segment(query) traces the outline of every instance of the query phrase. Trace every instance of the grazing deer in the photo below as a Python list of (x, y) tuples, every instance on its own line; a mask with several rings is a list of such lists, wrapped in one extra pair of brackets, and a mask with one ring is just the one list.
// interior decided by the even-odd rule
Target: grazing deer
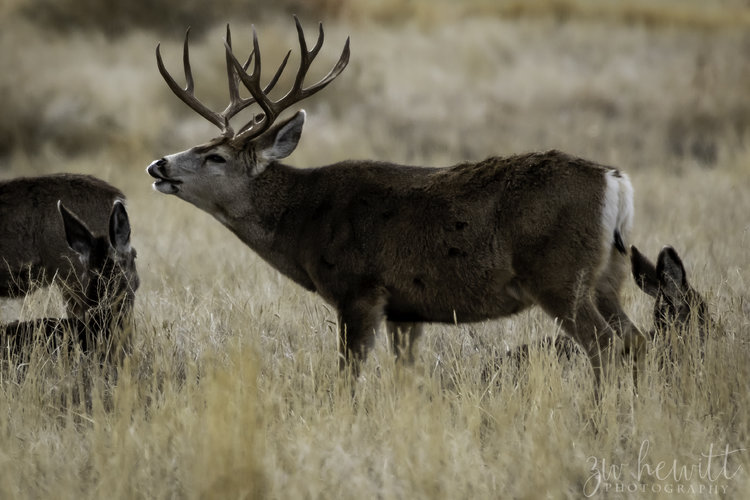
[[(42, 329), (55, 336), (66, 329), (76, 334), (85, 350), (92, 346), (93, 335), (108, 337), (113, 326), (122, 327), (131, 314), (135, 292), (139, 285), (135, 262), (136, 251), (130, 245), (130, 222), (123, 203), (124, 197), (119, 190), (93, 177), (67, 174), (33, 178), (22, 178), (0, 183), (0, 230), (4, 236), (0, 240), (0, 295), (7, 297), (28, 293), (35, 286), (44, 286), (57, 282), (65, 299), (69, 317), (65, 319), (48, 318), (26, 322), (17, 322), (1, 327), (7, 339), (22, 344), (35, 330)], [(62, 200), (74, 207), (79, 214), (84, 214), (92, 229), (63, 205)], [(59, 217), (54, 217), (56, 203)]]
[(651, 261), (639, 252), (635, 246), (631, 246), (631, 261), (632, 273), (637, 285), (647, 294), (655, 299), (653, 313), (654, 328), (648, 333), (648, 337), (652, 339), (660, 332), (664, 332), (671, 327), (683, 330), (692, 325), (697, 325), (699, 338), (702, 343), (713, 326), (712, 320), (706, 303), (702, 296), (689, 284), (684, 266), (677, 252), (670, 246), (665, 246), (660, 252), (655, 266)]
[[(640, 289), (655, 299), (653, 310), (653, 325), (646, 335), (649, 340), (653, 340), (659, 335), (673, 328), (682, 333), (692, 326), (697, 327), (699, 343), (703, 345), (707, 335), (714, 327), (707, 304), (701, 295), (689, 284), (684, 266), (677, 252), (670, 246), (665, 246), (659, 253), (656, 266), (635, 247), (631, 245), (631, 269), (634, 280)], [(562, 335), (553, 339), (546, 337), (537, 344), (537, 349), (553, 349), (559, 360), (570, 359), (579, 350), (575, 343), (568, 337)], [(517, 363), (528, 357), (531, 348), (529, 344), (523, 344), (512, 350), (503, 357)]]
[[(340, 367), (351, 366), (355, 374), (373, 342), (375, 329), (386, 319), (390, 331), (404, 334), (408, 359), (423, 322), (474, 322), (514, 314), (538, 303), (587, 352), (598, 380), (602, 367), (601, 356), (616, 329), (631, 341), (638, 333), (619, 304), (619, 290), (627, 271), (624, 243), (632, 226), (632, 185), (624, 172), (556, 151), (541, 152), (460, 164), (445, 168), (405, 166), (375, 161), (345, 161), (324, 167), (299, 169), (281, 163), (297, 146), (305, 119), (304, 110), (274, 124), (284, 110), (324, 88), (341, 73), (349, 60), (349, 39), (333, 69), (320, 82), (304, 88), (305, 75), (324, 42), (321, 24), (316, 45), (308, 51), (303, 31), (295, 16), (301, 54), (300, 66), (290, 92), (275, 101), (269, 95), (285, 66), (289, 53), (265, 88), (261, 83), (261, 61), (257, 35), (253, 29), (253, 51), (244, 65), (233, 55), (229, 26), (225, 44), (230, 103), (222, 113), (210, 110), (195, 97), (186, 36), (182, 53), (187, 84), (183, 90), (164, 67), (158, 45), (156, 51), (157, 67), (171, 90), (192, 109), (218, 127), (222, 135), (206, 143), (155, 161), (147, 168), (157, 191), (178, 197), (211, 214), (277, 270), (333, 305), (338, 312)], [(261, 108), (236, 134), (228, 121), (252, 103)], [(249, 91), (249, 97), (240, 97), (239, 82)]]

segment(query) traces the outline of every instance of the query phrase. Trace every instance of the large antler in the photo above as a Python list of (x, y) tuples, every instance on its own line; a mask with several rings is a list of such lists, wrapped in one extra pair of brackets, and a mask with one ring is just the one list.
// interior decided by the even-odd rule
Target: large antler
[[(234, 57), (231, 53), (231, 31), (227, 24), (226, 44), (230, 49), (226, 59), (227, 73), (230, 101), (225, 110), (220, 113), (211, 110), (197, 99), (194, 94), (194, 84), (189, 57), (189, 39), (190, 27), (186, 32), (183, 50), (183, 61), (186, 84), (185, 89), (181, 88), (168, 72), (163, 63), (160, 52), (160, 44), (157, 45), (156, 51), (157, 65), (160, 73), (172, 91), (176, 95), (192, 109), (218, 127), (225, 137), (234, 137), (234, 132), (229, 122), (232, 117), (256, 101), (255, 97), (243, 98), (239, 95), (238, 83), (239, 78), (234, 68)], [(267, 93), (273, 89), (285, 67), (292, 50), (289, 50), (274, 76), (262, 92)], [(259, 60), (260, 55), (256, 48), (250, 55), (245, 64), (239, 64), (243, 72), (247, 70), (254, 56)]]
[(319, 33), (317, 41), (314, 47), (308, 52), (303, 30), (298, 18), (294, 16), (300, 47), (300, 65), (292, 89), (284, 96), (275, 102), (268, 97), (269, 88), (262, 89), (260, 84), (261, 60), (257, 34), (253, 26), (253, 52), (255, 56), (252, 74), (247, 73), (248, 64), (242, 65), (234, 55), (228, 38), (226, 42), (227, 62), (231, 61), (238, 76), (250, 93), (253, 99), (261, 108), (263, 113), (258, 114), (242, 128), (235, 138), (244, 141), (258, 136), (268, 129), (282, 112), (294, 104), (310, 96), (324, 88), (340, 74), (348, 63), (350, 54), (348, 36), (341, 55), (338, 61), (326, 76), (316, 84), (303, 88), (304, 80), (312, 62), (322, 47), (324, 36), (322, 23), (319, 24)]

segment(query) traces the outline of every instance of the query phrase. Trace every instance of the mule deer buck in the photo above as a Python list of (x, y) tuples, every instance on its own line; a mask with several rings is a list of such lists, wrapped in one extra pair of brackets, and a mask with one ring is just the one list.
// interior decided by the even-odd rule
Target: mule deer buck
[[(598, 380), (602, 367), (601, 356), (616, 329), (631, 341), (639, 334), (619, 304), (619, 288), (627, 272), (625, 241), (631, 228), (633, 210), (631, 182), (623, 172), (553, 150), (461, 164), (444, 168), (405, 166), (374, 161), (345, 161), (324, 167), (299, 169), (281, 163), (298, 145), (306, 115), (303, 110), (277, 123), (280, 113), (329, 85), (343, 70), (349, 61), (349, 39), (332, 70), (320, 81), (305, 88), (304, 79), (323, 42), (322, 24), (315, 46), (309, 51), (302, 28), (295, 16), (301, 55), (300, 64), (291, 90), (277, 101), (268, 96), (288, 62), (286, 57), (266, 86), (261, 85), (261, 60), (257, 34), (253, 28), (253, 50), (244, 65), (234, 55), (228, 26), (225, 49), (230, 103), (222, 112), (212, 111), (195, 97), (186, 35), (182, 54), (187, 85), (183, 90), (165, 68), (158, 45), (156, 51), (157, 67), (169, 87), (186, 105), (219, 128), (222, 135), (206, 143), (156, 160), (147, 169), (158, 192), (174, 195), (211, 214), (278, 271), (333, 305), (338, 312), (340, 367), (350, 366), (355, 375), (373, 343), (375, 331), (385, 319), (391, 332), (401, 332), (407, 350), (395, 352), (409, 359), (423, 322), (475, 322), (514, 314), (538, 303), (588, 354)], [(229, 119), (253, 103), (262, 109), (235, 133)], [(240, 97), (240, 81), (250, 97)]]
[[(23, 178), (0, 183), (0, 232), (4, 235), (0, 240), (0, 296), (8, 297), (26, 294), (38, 286), (58, 284), (65, 299), (68, 319), (49, 318), (25, 322), (16, 322), (0, 327), (5, 335), (4, 344), (14, 343), (19, 346), (27, 344), (35, 331), (46, 331), (55, 343), (65, 330), (76, 335), (85, 351), (101, 336), (109, 343), (113, 327), (123, 327), (130, 318), (135, 292), (139, 285), (135, 262), (136, 253), (130, 244), (130, 223), (124, 204), (124, 196), (119, 190), (94, 177), (68, 174)], [(86, 222), (65, 207), (73, 206)]]

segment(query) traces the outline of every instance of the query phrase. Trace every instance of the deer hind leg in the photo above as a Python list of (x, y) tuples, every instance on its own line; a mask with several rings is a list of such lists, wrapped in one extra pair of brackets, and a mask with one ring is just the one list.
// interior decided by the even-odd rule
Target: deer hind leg
[(597, 390), (606, 371), (606, 363), (609, 357), (610, 349), (614, 335), (614, 331), (602, 315), (592, 299), (588, 298), (582, 300), (572, 318), (564, 319), (562, 325), (563, 329), (576, 340), (585, 353), (587, 353), (593, 369)]
[(407, 365), (413, 364), (414, 360), (414, 346), (424, 330), (422, 323), (410, 322), (394, 322), (388, 321), (386, 324), (390, 344), (397, 361), (400, 361)]
[(358, 377), (360, 365), (366, 358), (369, 351), (374, 344), (375, 334), (383, 319), (386, 300), (386, 292), (378, 287), (360, 294), (356, 297), (343, 303), (339, 308), (338, 322), (339, 326), (339, 370), (351, 369), (354, 377)]
[(596, 306), (611, 328), (619, 334), (623, 340), (626, 352), (635, 352), (641, 345), (645, 338), (639, 330), (630, 319), (623, 309), (619, 298), (622, 285), (629, 272), (628, 263), (614, 247), (607, 266), (596, 283)]
[(543, 296), (538, 299), (540, 306), (551, 316), (561, 321), (561, 325), (566, 334), (573, 338), (581, 348), (588, 356), (594, 373), (595, 385), (597, 392), (605, 371), (605, 363), (609, 356), (610, 347), (614, 332), (600, 312), (591, 294), (584, 294), (573, 298), (569, 295), (565, 297), (550, 295)]

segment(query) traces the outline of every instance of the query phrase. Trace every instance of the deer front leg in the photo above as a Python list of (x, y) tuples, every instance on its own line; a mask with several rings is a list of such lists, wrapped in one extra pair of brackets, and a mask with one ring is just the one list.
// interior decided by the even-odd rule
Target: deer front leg
[(386, 300), (386, 293), (384, 289), (374, 288), (358, 295), (352, 299), (344, 302), (339, 308), (338, 322), (339, 326), (339, 367), (341, 371), (349, 368), (355, 378), (359, 375), (360, 364), (365, 361), (368, 353), (374, 343), (375, 334), (383, 319)]

